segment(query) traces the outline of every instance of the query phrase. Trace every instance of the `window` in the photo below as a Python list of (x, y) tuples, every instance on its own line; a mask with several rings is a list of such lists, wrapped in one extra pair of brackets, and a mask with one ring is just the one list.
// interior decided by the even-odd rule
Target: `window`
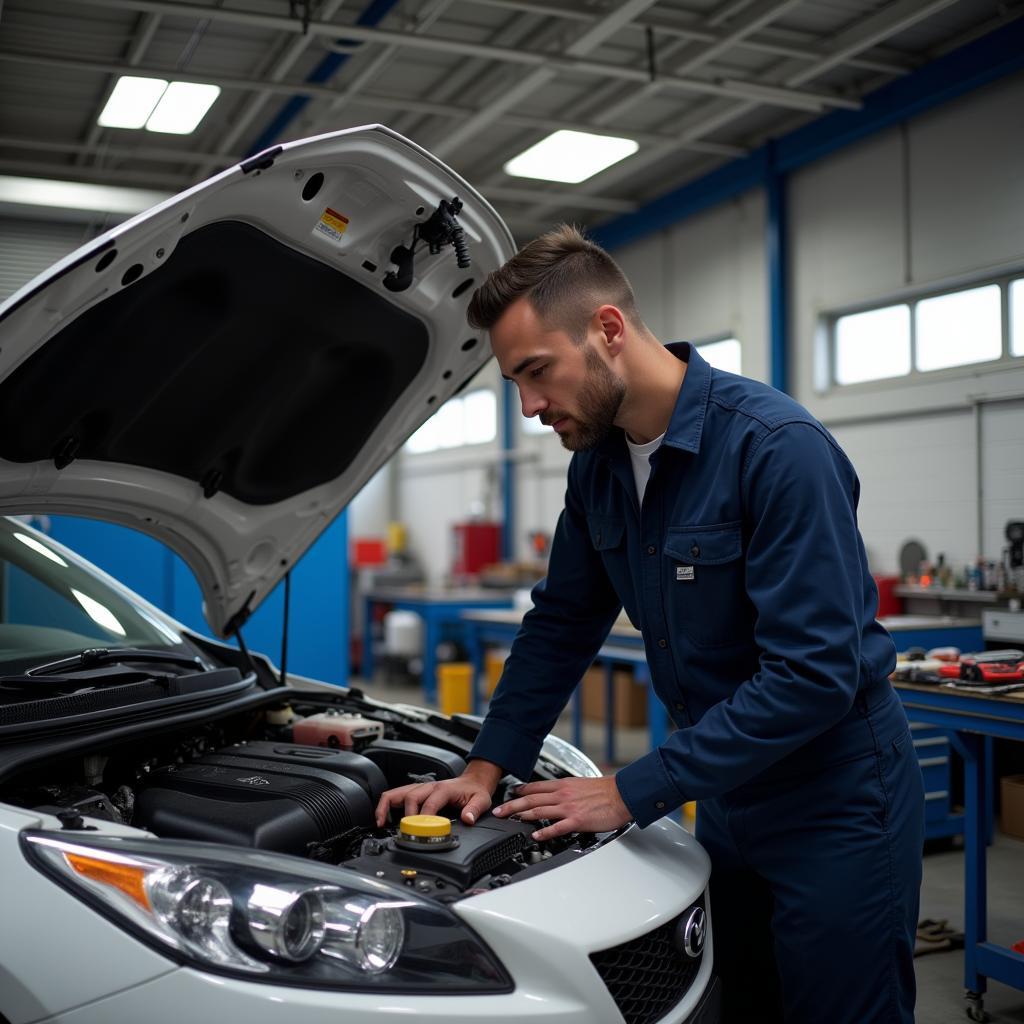
[(731, 373), (741, 374), (741, 346), (739, 340), (734, 337), (730, 337), (722, 340), (699, 344), (695, 346), (705, 360), (715, 368)]
[(1011, 344), (1010, 351), (1013, 356), (1024, 356), (1024, 278), (1011, 282), (1009, 295), (1010, 301), (1010, 326)]
[(1001, 300), (1000, 287), (996, 284), (921, 300), (916, 306), (916, 369), (926, 371), (997, 359), (1002, 355)]
[(1024, 278), (1000, 277), (969, 287), (917, 296), (900, 303), (834, 316), (830, 333), (831, 381), (840, 386), (901, 377), (917, 377), (937, 371), (1024, 356)]
[(497, 426), (496, 397), (493, 391), (482, 389), (449, 400), (409, 438), (405, 445), (406, 451), (416, 454), (488, 442), (496, 438)]
[(841, 317), (835, 323), (835, 382), (841, 385), (845, 385), (905, 375), (911, 370), (910, 308), (906, 305), (897, 305)]

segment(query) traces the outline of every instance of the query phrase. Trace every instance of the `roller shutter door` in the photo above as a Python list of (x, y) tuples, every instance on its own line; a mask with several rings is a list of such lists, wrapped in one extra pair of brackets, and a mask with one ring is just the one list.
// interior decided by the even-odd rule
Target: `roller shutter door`
[(55, 221), (0, 217), (0, 301), (4, 300), (37, 275), (97, 234), (95, 228), (87, 223), (71, 223)]

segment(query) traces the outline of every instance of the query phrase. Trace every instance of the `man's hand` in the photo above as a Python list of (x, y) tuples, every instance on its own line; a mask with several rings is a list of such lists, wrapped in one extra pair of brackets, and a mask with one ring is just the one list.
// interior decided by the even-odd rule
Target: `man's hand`
[(457, 778), (437, 782), (412, 784), (386, 791), (382, 796), (376, 808), (376, 825), (381, 828), (385, 824), (391, 807), (404, 805), (404, 815), (422, 814), (431, 815), (450, 805), (461, 806), (461, 820), (471, 826), (491, 805), (491, 797), (503, 774), (502, 768), (492, 763), (482, 760), (472, 760), (462, 775)]
[(619, 793), (614, 777), (597, 778), (568, 778), (555, 781), (545, 781), (525, 784), (518, 788), (516, 798), (494, 808), (493, 814), (499, 817), (516, 816), (525, 821), (548, 819), (555, 823), (532, 834), (539, 842), (574, 832), (598, 832), (611, 830), (629, 822), (632, 817)]

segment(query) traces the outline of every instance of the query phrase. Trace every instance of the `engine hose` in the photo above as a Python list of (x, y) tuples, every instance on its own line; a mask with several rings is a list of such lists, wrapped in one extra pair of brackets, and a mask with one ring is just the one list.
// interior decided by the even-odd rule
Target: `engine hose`
[(453, 229), (451, 241), (456, 253), (458, 267), (464, 269), (471, 266), (471, 259), (468, 246), (465, 239), (462, 227)]

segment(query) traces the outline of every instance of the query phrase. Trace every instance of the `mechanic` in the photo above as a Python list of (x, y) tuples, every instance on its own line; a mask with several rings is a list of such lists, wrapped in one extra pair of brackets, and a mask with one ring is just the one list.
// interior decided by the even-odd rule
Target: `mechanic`
[(487, 329), (503, 376), (518, 385), (524, 416), (539, 416), (572, 452), (564, 507), (553, 538), (548, 575), (537, 586), (465, 772), (459, 779), (401, 787), (383, 795), (376, 816), (383, 825), (392, 806), (430, 814), (454, 804), (469, 825), (486, 811), (503, 774), (529, 778), (540, 747), (621, 610), (642, 631), (653, 685), (677, 726), (663, 745), (609, 776), (528, 783), (492, 813), (543, 822), (536, 839), (650, 824), (690, 800), (699, 800), (696, 835), (712, 858), (711, 907), (715, 965), (723, 983), (725, 1020), (857, 1024), (912, 1022), (915, 993), (913, 961), (923, 836), (923, 786), (904, 711), (887, 678), (895, 663), (894, 643), (875, 619), (877, 594), (855, 518), (860, 488), (854, 469), (831, 435), (801, 405), (764, 384), (713, 369), (688, 343), (662, 345), (641, 321), (630, 284), (610, 256), (565, 225), (529, 243), (477, 289), (468, 308), (471, 325)]

